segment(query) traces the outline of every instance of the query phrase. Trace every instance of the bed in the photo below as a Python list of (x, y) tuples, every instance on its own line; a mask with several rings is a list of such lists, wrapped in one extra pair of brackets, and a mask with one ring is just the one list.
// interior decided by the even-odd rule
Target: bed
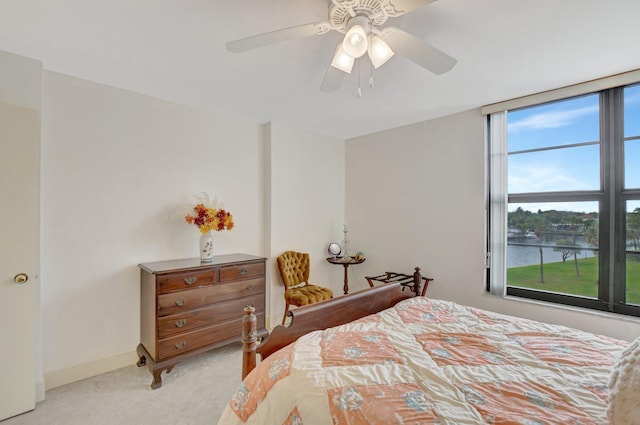
[[(614, 364), (631, 344), (565, 327), (516, 318), (420, 296), (419, 288), (406, 288), (398, 284), (388, 284), (291, 312), (290, 327), (276, 327), (269, 338), (259, 345), (251, 333), (251, 309), (246, 310), (243, 380), (219, 420), (218, 425), (263, 424), (607, 424), (608, 385)], [(262, 361), (256, 366), (255, 353), (262, 355)]]

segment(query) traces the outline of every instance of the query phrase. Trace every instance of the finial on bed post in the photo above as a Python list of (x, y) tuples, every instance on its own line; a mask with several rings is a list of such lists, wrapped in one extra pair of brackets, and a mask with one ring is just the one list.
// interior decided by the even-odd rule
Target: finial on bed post
[(420, 290), (422, 282), (422, 277), (420, 271), (421, 270), (419, 267), (415, 267), (415, 271), (413, 275), (413, 291), (416, 296), (420, 295), (422, 291)]
[(255, 314), (255, 308), (253, 305), (249, 305), (244, 308), (245, 314), (243, 318), (243, 330), (242, 334), (243, 350), (242, 379), (244, 379), (249, 372), (255, 368), (256, 364), (257, 332), (257, 320)]

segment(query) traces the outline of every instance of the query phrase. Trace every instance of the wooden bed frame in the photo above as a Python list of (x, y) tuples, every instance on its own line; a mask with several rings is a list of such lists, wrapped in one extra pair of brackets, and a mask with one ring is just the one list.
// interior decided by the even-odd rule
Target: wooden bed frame
[(242, 339), (243, 343), (243, 353), (242, 380), (256, 366), (258, 353), (264, 359), (279, 349), (286, 346), (295, 341), (301, 336), (312, 331), (325, 329), (347, 323), (394, 306), (400, 301), (411, 297), (425, 295), (421, 288), (425, 282), (420, 273), (420, 268), (416, 267), (411, 281), (385, 283), (385, 284), (314, 304), (290, 310), (287, 314), (290, 319), (288, 326), (278, 325), (273, 330), (262, 342), (258, 344), (255, 310), (254, 306), (247, 306), (244, 310)]

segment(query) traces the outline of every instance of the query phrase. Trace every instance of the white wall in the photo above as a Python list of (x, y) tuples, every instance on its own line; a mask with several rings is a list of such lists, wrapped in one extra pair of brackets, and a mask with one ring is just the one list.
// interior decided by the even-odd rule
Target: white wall
[[(282, 249), (301, 249), (313, 254), (312, 275), (323, 282), (339, 271), (324, 263), (326, 243), (337, 238), (344, 215), (344, 142), (275, 126), (260, 125), (44, 70), (42, 115), (42, 266), (43, 366), (47, 389), (135, 362), (139, 333), (139, 263), (198, 256), (198, 229), (183, 222), (185, 213), (196, 203), (193, 195), (205, 191), (233, 213), (236, 226), (232, 231), (214, 234), (216, 254), (240, 252), (266, 256), (270, 265)], [(271, 289), (272, 279), (268, 274), (266, 291), (275, 303), (266, 307), (280, 321), (283, 307), (281, 282)]]
[(356, 269), (358, 282), (365, 288), (364, 276), (388, 271), (411, 272), (416, 265), (422, 267), (423, 275), (435, 278), (427, 295), (495, 311), (574, 327), (623, 339), (631, 340), (640, 334), (640, 319), (486, 295), (484, 288), (485, 208), (485, 188), (484, 119), (479, 110), (470, 111), (346, 141), (346, 216), (354, 241), (367, 256), (367, 261)]
[(47, 71), (44, 75), (42, 174), (42, 287), (44, 371), (48, 374), (134, 351), (139, 339), (139, 263), (197, 256), (199, 234), (196, 227), (183, 222), (184, 215), (195, 202), (192, 196), (203, 191), (216, 196), (234, 215), (236, 229), (215, 234), (215, 252), (220, 254), (239, 252), (264, 255), (264, 178), (260, 125), (245, 122)]
[(272, 124), (271, 129), (270, 159), (271, 207), (270, 228), (271, 254), (274, 260), (270, 262), (272, 280), (271, 307), (271, 325), (280, 323), (284, 309), (283, 287), (275, 262), (275, 257), (288, 250), (310, 253), (310, 282), (332, 288), (335, 296), (342, 294), (342, 267), (329, 264), (326, 260), (328, 243), (341, 240), (344, 219), (345, 185), (345, 141), (307, 133)]
[[(483, 246), (483, 197), (482, 184), (483, 130), (482, 121), (470, 113), (425, 122), (347, 141), (347, 216), (354, 247), (364, 252), (367, 260), (354, 271), (363, 276), (367, 274), (380, 274), (385, 271), (412, 272), (415, 266), (422, 267), (424, 275), (436, 278), (431, 294), (451, 295), (452, 282), (475, 281), (480, 293), (482, 284)], [(465, 270), (458, 266), (461, 257), (469, 267)], [(360, 278), (363, 288), (367, 282)]]

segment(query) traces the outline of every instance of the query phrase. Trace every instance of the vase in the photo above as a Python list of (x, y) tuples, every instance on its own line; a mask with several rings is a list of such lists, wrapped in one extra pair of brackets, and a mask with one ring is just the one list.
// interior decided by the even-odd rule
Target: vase
[(199, 242), (200, 252), (200, 258), (202, 263), (209, 263), (213, 261), (213, 237), (211, 232), (207, 232), (201, 234)]

